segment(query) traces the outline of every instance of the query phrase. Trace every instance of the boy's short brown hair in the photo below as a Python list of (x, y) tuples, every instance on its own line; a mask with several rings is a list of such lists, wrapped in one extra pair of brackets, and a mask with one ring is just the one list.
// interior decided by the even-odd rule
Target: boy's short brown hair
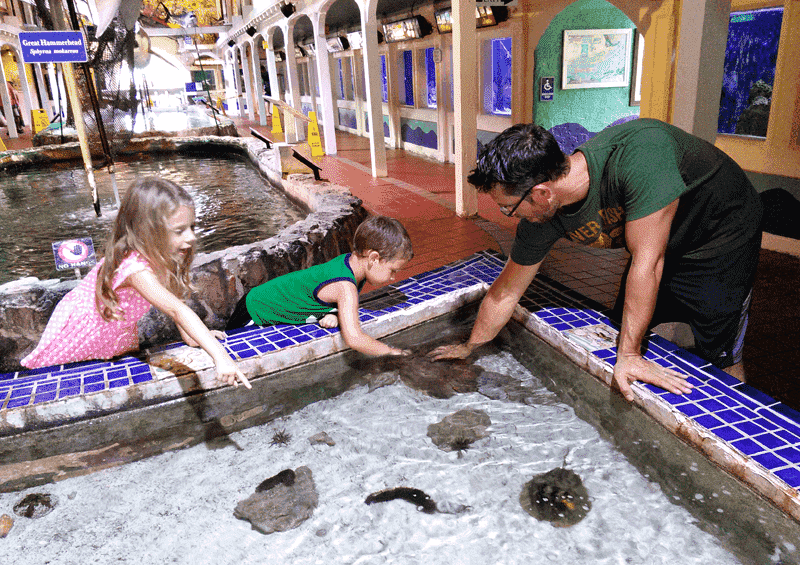
[(371, 251), (376, 251), (383, 260), (389, 261), (397, 259), (405, 259), (410, 260), (413, 256), (413, 251), (411, 241), (404, 227), (399, 221), (389, 217), (373, 215), (369, 217), (360, 224), (355, 233), (353, 244), (354, 252), (361, 257), (365, 256)]

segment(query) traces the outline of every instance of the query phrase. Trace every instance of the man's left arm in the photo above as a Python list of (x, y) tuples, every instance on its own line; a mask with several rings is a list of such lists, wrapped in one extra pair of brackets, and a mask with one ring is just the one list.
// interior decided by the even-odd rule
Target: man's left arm
[(631, 265), (626, 283), (626, 290), (616, 363), (614, 369), (614, 380), (627, 401), (632, 401), (634, 396), (629, 383), (639, 380), (650, 383), (677, 394), (690, 392), (692, 387), (686, 381), (687, 376), (645, 360), (641, 353), (641, 345), (654, 313), (672, 221), (678, 207), (678, 198), (666, 206), (644, 217), (626, 222), (625, 229), (626, 242), (632, 257)]

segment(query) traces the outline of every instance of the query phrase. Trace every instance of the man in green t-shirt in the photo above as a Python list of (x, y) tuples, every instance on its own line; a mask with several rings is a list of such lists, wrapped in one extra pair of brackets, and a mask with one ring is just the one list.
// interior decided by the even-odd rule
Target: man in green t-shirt
[(475, 347), (494, 338), (510, 318), (516, 303), (533, 279), (550, 248), (561, 237), (598, 248), (626, 247), (631, 255), (614, 312), (621, 325), (613, 379), (627, 400), (633, 399), (630, 383), (639, 379), (679, 394), (691, 391), (684, 375), (643, 359), (641, 349), (646, 330), (660, 322), (681, 321), (690, 324), (700, 356), (744, 381), (741, 359), (742, 344), (761, 239), (761, 203), (757, 193), (739, 166), (715, 146), (668, 124), (652, 119), (638, 119), (608, 128), (578, 148), (572, 155), (565, 156), (551, 133), (535, 124), (517, 125), (506, 130), (484, 148), (468, 180), (481, 191), (489, 193), (506, 215), (521, 217), (509, 261), (483, 301), (469, 340), (465, 343), (442, 347), (432, 353), (436, 358), (465, 358)]

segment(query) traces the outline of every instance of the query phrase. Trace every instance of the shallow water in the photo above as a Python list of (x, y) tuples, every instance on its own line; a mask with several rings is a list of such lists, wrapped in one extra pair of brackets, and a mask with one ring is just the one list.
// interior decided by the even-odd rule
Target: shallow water
[[(56, 271), (51, 244), (56, 241), (87, 237), (92, 237), (97, 256), (101, 257), (116, 209), (112, 180), (105, 169), (94, 172), (100, 198), (102, 216), (97, 218), (92, 204), (90, 188), (83, 168), (50, 168), (0, 176), (0, 284), (26, 276), (35, 276), (41, 279), (74, 277), (73, 271)], [(305, 216), (305, 212), (288, 200), (282, 192), (269, 185), (255, 168), (243, 157), (232, 155), (209, 156), (145, 157), (137, 162), (115, 164), (117, 185), (121, 197), (132, 181), (140, 176), (155, 175), (168, 179), (186, 188), (194, 198), (197, 220), (198, 250), (208, 252), (267, 239)]]
[[(256, 563), (329, 564), (333, 563), (442, 564), (618, 563), (641, 564), (737, 563), (713, 537), (699, 529), (689, 513), (669, 500), (660, 487), (639, 474), (596, 430), (576, 417), (506, 352), (479, 360), (485, 369), (514, 376), (534, 391), (535, 404), (527, 405), (490, 399), (478, 393), (462, 394), (442, 401), (400, 385), (390, 385), (368, 392), (367, 386), (354, 389), (334, 399), (318, 402), (276, 422), (235, 433), (211, 446), (201, 445), (115, 468), (18, 493), (0, 493), (0, 513), (12, 514), (12, 506), (30, 492), (47, 492), (59, 498), (55, 510), (36, 520), (17, 517), (9, 536), (0, 542), (0, 561), (40, 564), (129, 563)], [(260, 482), (284, 469), (305, 465), (312, 470), (320, 502), (312, 517), (293, 531), (263, 535), (232, 515), (236, 503), (250, 495)], [(530, 517), (519, 504), (519, 491), (532, 476), (565, 465), (582, 477), (593, 506), (585, 519), (571, 528), (558, 528)], [(426, 435), (428, 425), (461, 408), (484, 409), (491, 416), (490, 436), (475, 443), (462, 455), (437, 449)], [(372, 492), (395, 486), (421, 488), (438, 503), (466, 504), (472, 508), (461, 514), (424, 514), (402, 500), (366, 506), (363, 500)], [(325, 430), (337, 444), (311, 446), (307, 438)], [(293, 437), (286, 448), (270, 445), (274, 432), (284, 430)]]

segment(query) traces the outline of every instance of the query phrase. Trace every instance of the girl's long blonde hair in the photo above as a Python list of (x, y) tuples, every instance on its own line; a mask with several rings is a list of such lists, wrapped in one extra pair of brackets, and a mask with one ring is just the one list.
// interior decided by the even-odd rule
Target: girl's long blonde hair
[(124, 313), (119, 310), (118, 296), (112, 287), (113, 278), (119, 265), (130, 252), (137, 251), (149, 262), (160, 282), (173, 293), (182, 298), (186, 297), (191, 291), (189, 273), (195, 250), (194, 246), (179, 262), (169, 254), (167, 221), (182, 205), (194, 211), (194, 204), (190, 195), (181, 187), (170, 181), (156, 177), (144, 177), (133, 182), (126, 191), (105, 249), (105, 259), (99, 270), (96, 286), (96, 306), (104, 320), (120, 319)]

